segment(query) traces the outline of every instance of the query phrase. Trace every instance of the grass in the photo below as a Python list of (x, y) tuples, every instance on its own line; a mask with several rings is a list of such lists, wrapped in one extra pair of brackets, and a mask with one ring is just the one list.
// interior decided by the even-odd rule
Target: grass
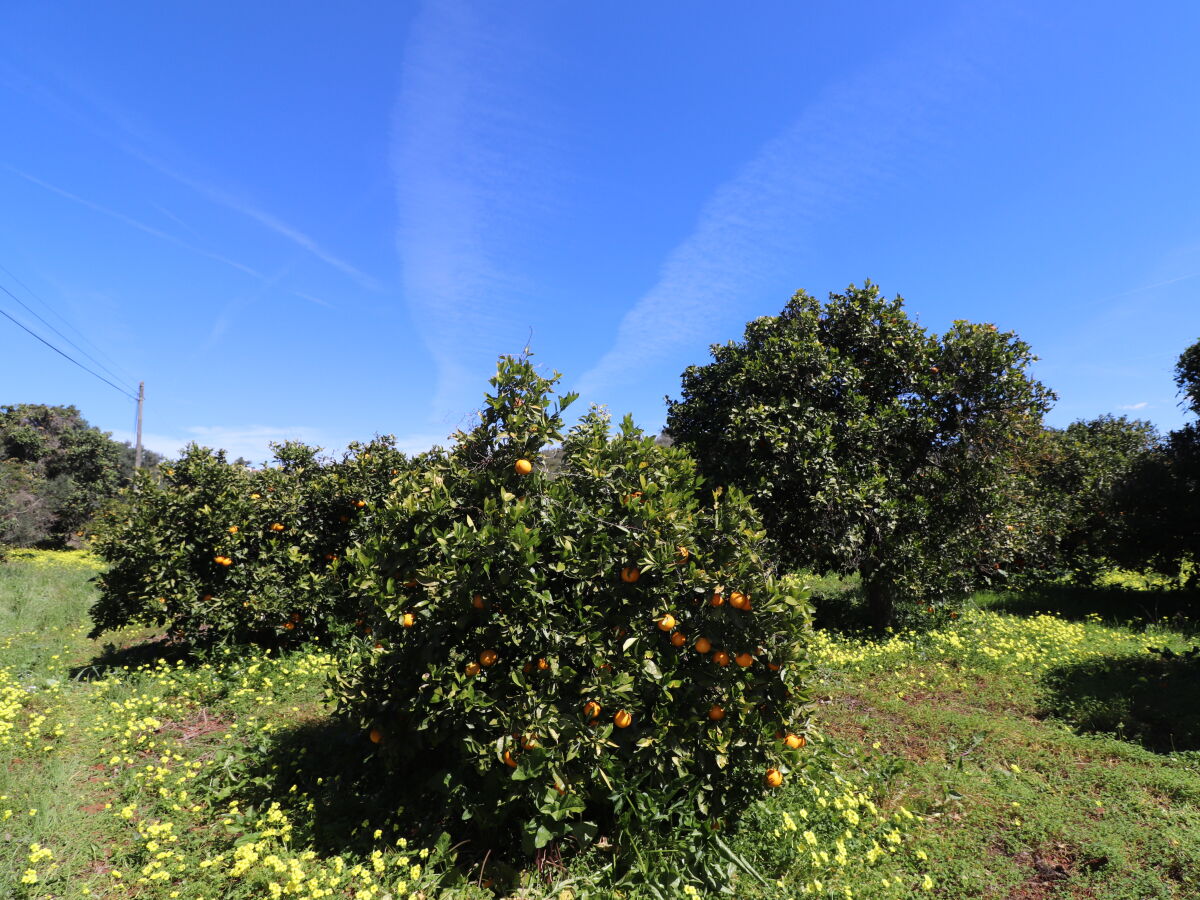
[[(726, 837), (725, 884), (737, 897), (1185, 898), (1200, 881), (1200, 709), (1193, 630), (1172, 596), (1074, 589), (1019, 596), (979, 595), (973, 607), (938, 630), (877, 641), (823, 632), (811, 648), (819, 671), (809, 763)], [(366, 736), (343, 731), (329, 720), (323, 687), (337, 659), (318, 647), (285, 654), (218, 651), (187, 659), (142, 631), (119, 634), (108, 648), (85, 638), (94, 564), (83, 554), (18, 555), (0, 570), (0, 897), (248, 898), (253, 897), (665, 897), (709, 894), (660, 846), (654, 875), (619, 875), (601, 849), (586, 857), (511, 870), (478, 848), (453, 847), (429, 830), (430, 811), (398, 809)]]

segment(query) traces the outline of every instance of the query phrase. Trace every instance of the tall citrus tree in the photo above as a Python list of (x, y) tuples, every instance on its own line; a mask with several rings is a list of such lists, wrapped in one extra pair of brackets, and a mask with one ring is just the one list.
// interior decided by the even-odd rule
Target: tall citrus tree
[(799, 291), (779, 315), (749, 322), (742, 341), (712, 347), (713, 362), (684, 371), (680, 400), (669, 400), (668, 432), (696, 456), (705, 475), (715, 483), (737, 485), (748, 491), (781, 552), (791, 565), (861, 574), (871, 620), (879, 627), (891, 626), (899, 609), (927, 608), (937, 600), (950, 600), (1000, 571), (1014, 511), (1006, 486), (1014, 450), (1037, 431), (1054, 395), (1028, 373), (1034, 358), (1027, 343), (992, 326), (957, 321), (945, 335), (932, 335), (906, 314), (901, 298), (886, 300), (870, 282), (821, 302)]

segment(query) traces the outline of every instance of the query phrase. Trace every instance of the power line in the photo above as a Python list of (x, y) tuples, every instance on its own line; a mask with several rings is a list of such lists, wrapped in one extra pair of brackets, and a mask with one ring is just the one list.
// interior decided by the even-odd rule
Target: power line
[[(129, 372), (123, 369), (117, 361), (94, 343), (67, 318), (5, 266), (0, 262), (0, 269), (25, 290), (27, 294), (37, 301), (71, 330), (83, 341), (120, 371), (119, 375), (106, 367), (100, 360), (90, 356), (82, 349), (73, 344), (78, 349), (116, 378), (125, 382), (130, 391), (135, 380)], [(41, 321), (53, 330), (52, 326), (38, 315)], [(70, 339), (56, 331), (61, 336), (70, 343)], [(30, 311), (37, 317), (37, 312)]]
[(0, 309), (0, 313), (36, 339), (57, 353), (92, 375), (131, 399), (136, 401), (137, 397), (83, 364), (36, 333), (5, 310)]
[[(23, 308), (54, 333), (65, 341), (76, 350), (114, 378), (121, 381), (125, 380), (70, 339), (42, 317), (6, 287), (0, 283), (0, 291), (2, 291), (14, 300)], [(125, 385), (126, 389), (131, 389), (131, 385)]]

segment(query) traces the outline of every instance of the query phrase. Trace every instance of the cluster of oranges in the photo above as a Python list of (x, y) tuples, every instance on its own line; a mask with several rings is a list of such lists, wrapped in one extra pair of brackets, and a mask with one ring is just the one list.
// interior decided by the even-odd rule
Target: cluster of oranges
[(214, 556), (214, 562), (219, 565), (226, 567), (231, 566), (233, 561), (230, 557), (220, 555)]

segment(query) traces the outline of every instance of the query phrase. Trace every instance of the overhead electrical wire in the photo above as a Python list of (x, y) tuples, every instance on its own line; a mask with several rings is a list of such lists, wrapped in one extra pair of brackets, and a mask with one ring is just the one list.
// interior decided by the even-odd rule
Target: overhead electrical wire
[[(31, 288), (7, 267), (0, 263), (0, 271), (6, 274), (32, 298), (38, 302), (100, 356), (114, 367), (116, 371), (107, 367), (101, 360), (91, 356), (81, 348), (77, 348), (112, 375), (131, 388), (137, 380), (111, 356), (93, 342), (65, 316), (50, 303)], [(63, 334), (64, 340), (71, 340)], [(40, 321), (46, 321), (39, 316)], [(47, 326), (53, 328), (46, 322)]]
[(137, 401), (138, 397), (91, 369), (48, 341), (5, 310), (0, 309), (0, 313), (40, 342), (82, 369), (115, 389), (132, 400)]
[[(113, 378), (123, 382), (130, 381), (114, 372), (102, 362), (94, 357), (47, 321), (33, 309), (5, 286), (0, 283), (0, 290), (14, 300), (31, 315), (77, 351)], [(125, 383), (125, 389), (132, 391), (132, 384)]]

